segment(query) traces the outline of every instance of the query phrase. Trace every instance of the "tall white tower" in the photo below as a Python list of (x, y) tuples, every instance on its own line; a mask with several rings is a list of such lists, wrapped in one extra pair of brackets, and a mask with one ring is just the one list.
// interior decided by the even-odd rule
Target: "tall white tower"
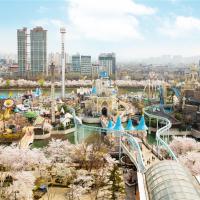
[(54, 66), (53, 61), (50, 66), (51, 72), (51, 114), (52, 122), (55, 122), (55, 105), (56, 107), (55, 102), (55, 74), (54, 72), (55, 68), (55, 64)]
[(61, 28), (60, 30), (61, 36), (61, 52), (62, 68), (62, 81), (61, 85), (62, 83), (61, 90), (61, 96), (63, 100), (65, 96), (65, 36), (66, 30), (65, 28)]

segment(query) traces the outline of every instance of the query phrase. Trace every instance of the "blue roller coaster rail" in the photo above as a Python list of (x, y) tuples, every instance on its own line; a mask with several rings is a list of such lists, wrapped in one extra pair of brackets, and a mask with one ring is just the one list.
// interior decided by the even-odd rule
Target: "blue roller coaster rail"
[[(160, 100), (160, 104), (163, 105), (164, 105), (164, 90), (162, 86), (159, 87)], [(177, 97), (178, 98), (179, 98), (181, 94), (180, 90), (176, 87), (172, 87), (171, 89)]]
[(160, 99), (160, 104), (163, 105), (164, 105), (164, 91), (162, 86), (159, 87)]
[(175, 87), (170, 88), (172, 89), (172, 90), (178, 98), (179, 98), (181, 94), (179, 89)]

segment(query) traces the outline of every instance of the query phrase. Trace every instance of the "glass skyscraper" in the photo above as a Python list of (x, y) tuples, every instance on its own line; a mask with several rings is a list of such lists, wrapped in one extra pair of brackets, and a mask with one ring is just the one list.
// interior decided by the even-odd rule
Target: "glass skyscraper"
[(80, 72), (81, 68), (80, 70), (80, 54), (75, 54), (77, 55), (72, 55), (72, 71), (75, 72)]
[(109, 76), (113, 74), (115, 74), (116, 70), (116, 58), (114, 53), (103, 53), (99, 55), (99, 65), (105, 67), (106, 70)]
[(18, 58), (19, 74), (20, 76), (24, 76), (26, 74), (27, 68), (27, 28), (22, 28), (24, 29), (18, 29), (17, 32), (17, 37), (18, 53)]
[(41, 74), (41, 73), (43, 74), (48, 71), (47, 66), (47, 30), (45, 30), (41, 27), (36, 27), (30, 31), (30, 37), (31, 55), (31, 70), (32, 76)]
[(86, 56), (82, 55), (81, 58), (81, 73), (82, 75), (86, 75), (91, 76), (92, 72), (92, 71), (91, 56)]

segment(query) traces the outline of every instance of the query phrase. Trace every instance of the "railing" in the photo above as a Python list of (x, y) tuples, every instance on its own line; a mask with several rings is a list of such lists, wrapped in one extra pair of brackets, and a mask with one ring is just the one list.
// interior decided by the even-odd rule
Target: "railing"
[[(131, 135), (125, 132), (121, 132), (122, 139), (121, 140), (122, 146), (121, 144), (122, 149), (126, 152), (132, 162), (133, 161), (135, 163), (137, 168), (139, 172), (143, 172), (145, 171), (145, 167), (142, 154), (141, 149), (138, 143), (135, 138)], [(125, 142), (124, 140), (125, 137)]]
[(87, 131), (92, 131), (93, 133), (97, 133), (99, 134), (104, 133), (111, 134), (113, 133), (116, 138), (117, 136), (120, 140), (120, 149), (122, 148), (124, 152), (128, 155), (130, 159), (136, 166), (139, 172), (143, 172), (145, 171), (145, 167), (142, 154), (141, 149), (138, 143), (133, 136), (123, 131), (113, 131), (109, 129), (100, 127), (88, 126), (89, 125), (80, 124), (82, 125), (77, 125), (77, 142), (80, 142), (84, 140), (86, 135), (89, 132)]
[(144, 114), (150, 118), (153, 118), (157, 120), (157, 121), (160, 120), (164, 121), (166, 125), (159, 129), (157, 129), (156, 134), (157, 145), (159, 149), (159, 145), (162, 144), (164, 146), (168, 153), (173, 159), (174, 160), (178, 161), (176, 156), (172, 150), (171, 150), (169, 146), (161, 137), (161, 136), (165, 136), (167, 132), (168, 132), (172, 125), (170, 121), (166, 118), (156, 115), (148, 113), (149, 108), (151, 108), (151, 106), (145, 108)]

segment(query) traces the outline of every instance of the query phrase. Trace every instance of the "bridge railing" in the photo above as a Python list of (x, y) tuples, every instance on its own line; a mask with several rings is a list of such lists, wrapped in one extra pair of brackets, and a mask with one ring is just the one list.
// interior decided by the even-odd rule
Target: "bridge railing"
[(125, 132), (121, 132), (122, 140), (121, 138), (122, 145), (122, 149), (126, 151), (128, 150), (128, 152), (127, 152), (129, 156), (129, 157), (132, 161), (136, 161), (134, 163), (136, 162), (136, 166), (138, 169), (138, 171), (143, 172), (145, 171), (145, 164), (144, 164), (142, 152), (139, 144), (135, 138), (131, 135)]
[(160, 120), (165, 122), (165, 125), (161, 128), (157, 129), (156, 134), (156, 138), (158, 147), (159, 149), (159, 144), (160, 144), (165, 148), (167, 152), (172, 158), (172, 159), (177, 161), (177, 157), (176, 156), (169, 146), (161, 137), (166, 135), (167, 131), (168, 132), (172, 125), (170, 121), (166, 118), (156, 115), (148, 113), (148, 111), (151, 107), (150, 106), (145, 108), (144, 114), (150, 118), (157, 119), (155, 120)]
[(138, 170), (138, 171), (143, 172), (145, 171), (145, 165), (144, 165), (142, 152), (138, 142), (137, 141), (133, 136), (123, 131), (114, 131), (106, 128), (91, 126), (82, 124), (78, 124), (80, 125), (77, 125), (77, 142), (79, 143), (85, 140), (89, 134), (111, 134), (115, 137), (113, 138), (119, 138), (119, 143), (120, 149), (122, 148), (124, 152), (128, 155), (130, 159), (136, 166)]

